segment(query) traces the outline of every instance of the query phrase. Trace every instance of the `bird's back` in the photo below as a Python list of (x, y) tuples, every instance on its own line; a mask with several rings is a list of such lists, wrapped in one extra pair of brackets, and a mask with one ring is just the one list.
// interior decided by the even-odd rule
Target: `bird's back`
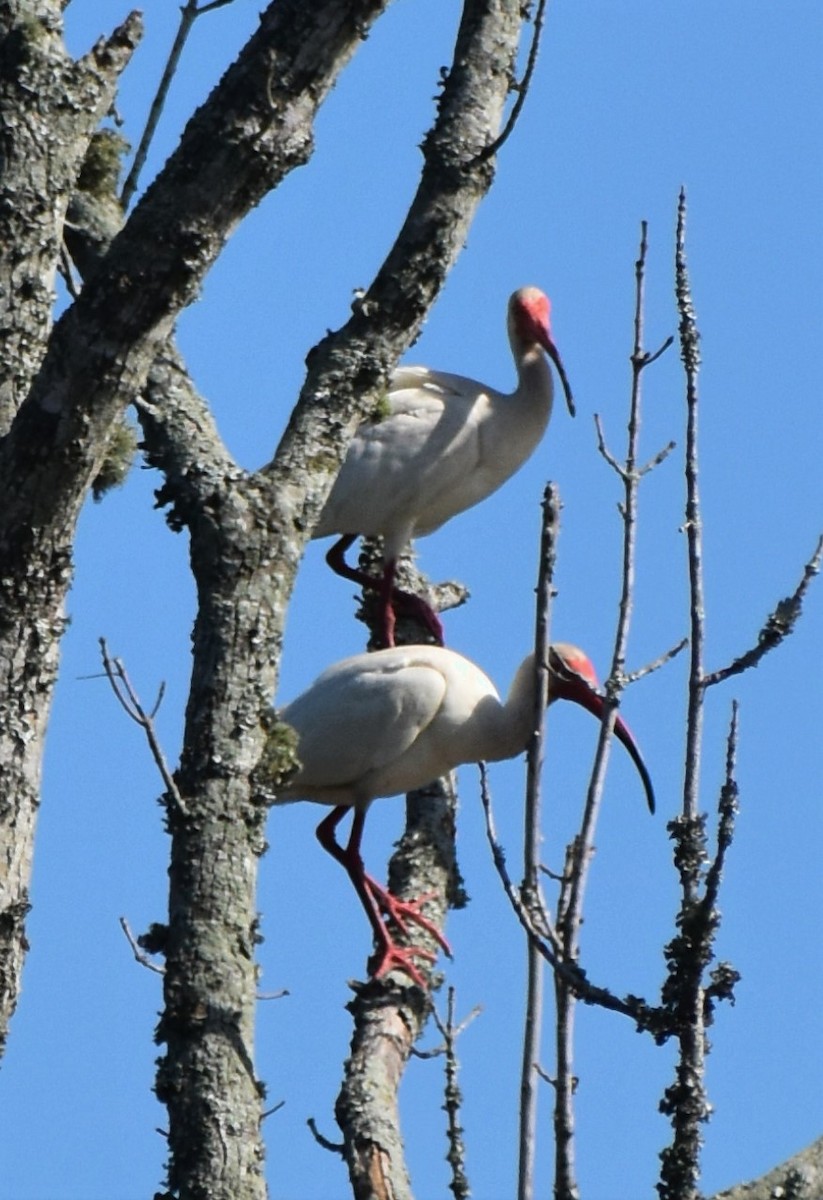
[(551, 398), (519, 406), (517, 396), (507, 396), (470, 379), (417, 367), (403, 367), (393, 374), (388, 398), (389, 414), (380, 421), (362, 423), (356, 433), (313, 536), (355, 533), (385, 537), (390, 555), (398, 553), (411, 537), (429, 534), (453, 516), (479, 502), (499, 487), (526, 459), (538, 443), (548, 421)]
[(473, 715), (486, 703), (500, 704), (494, 686), (481, 670), (460, 655), (441, 647), (413, 645), (354, 656), (327, 669), (308, 690), (281, 711), (280, 717), (297, 731), (300, 768), (279, 800), (306, 799), (331, 804), (364, 804), (378, 796), (394, 795), (424, 785), (474, 756), (471, 737)]

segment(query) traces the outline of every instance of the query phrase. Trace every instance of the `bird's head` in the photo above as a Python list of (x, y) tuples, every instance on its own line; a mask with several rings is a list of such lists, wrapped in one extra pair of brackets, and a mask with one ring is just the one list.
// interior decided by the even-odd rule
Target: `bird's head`
[(527, 286), (519, 289), (510, 297), (508, 313), (509, 338), (522, 346), (540, 345), (552, 360), (561, 382), (570, 414), (575, 416), (575, 408), (571, 388), (561, 359), (551, 333), (550, 320), (551, 303), (548, 297), (537, 287)]
[[(565, 643), (553, 643), (549, 649), (549, 703), (558, 699), (576, 702), (602, 721), (605, 700), (598, 690), (599, 683), (594, 667), (587, 655), (578, 647)], [(632, 734), (618, 713), (613, 727), (615, 735), (627, 749), (637, 768), (643, 783), (650, 812), (655, 812), (655, 799), (651, 778)]]

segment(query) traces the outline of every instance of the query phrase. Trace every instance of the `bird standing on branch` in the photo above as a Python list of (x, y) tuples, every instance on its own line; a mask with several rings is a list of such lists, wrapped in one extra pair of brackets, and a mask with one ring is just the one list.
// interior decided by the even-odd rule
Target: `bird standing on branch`
[[(549, 327), (550, 301), (537, 287), (522, 287), (511, 296), (508, 307), (508, 334), (519, 382), (513, 394), (502, 393), (474, 380), (421, 367), (401, 366), (390, 376), (386, 417), (362, 423), (356, 432), (312, 537), (342, 535), (326, 556), (335, 572), (359, 585), (376, 590), (379, 596), (379, 641), (386, 647), (394, 647), (395, 612), (416, 616), (428, 628), (438, 645), (443, 645), (443, 628), (435, 612), (419, 597), (393, 587), (397, 560), (412, 538), (430, 534), (455, 515), (480, 502), (500, 487), (529, 458), (545, 432), (552, 410), (554, 390), (547, 354), (557, 370), (571, 415), (575, 415), (571, 389)], [(378, 579), (346, 563), (345, 554), (358, 536), (380, 536), (383, 540), (383, 575)]]
[[(502, 702), (492, 682), (478, 666), (454, 651), (432, 645), (412, 645), (356, 655), (332, 665), (303, 693), (278, 714), (297, 733), (299, 769), (276, 799), (280, 803), (305, 799), (334, 807), (317, 828), (319, 843), (345, 867), (372, 926), (377, 950), (369, 968), (375, 979), (394, 969), (405, 971), (420, 987), (426, 984), (413, 958), (434, 961), (435, 955), (420, 946), (397, 946), (382, 914), (405, 932), (410, 921), (427, 931), (448, 954), (450, 949), (440, 930), (421, 913), (425, 898), (401, 902), (366, 873), (360, 851), (365, 815), (372, 800), (417, 789), (467, 762), (509, 759), (525, 750), (532, 730), (536, 675), (534, 655), (528, 656), (518, 669), (506, 700)], [(578, 703), (600, 718), (605, 707), (592, 663), (580, 648), (557, 642), (549, 648), (549, 703), (560, 698)], [(618, 715), (614, 729), (638, 768), (650, 810), (654, 812), (654, 796), (650, 776), (631, 733)], [(352, 831), (345, 849), (335, 840), (335, 829), (350, 808), (354, 810)]]

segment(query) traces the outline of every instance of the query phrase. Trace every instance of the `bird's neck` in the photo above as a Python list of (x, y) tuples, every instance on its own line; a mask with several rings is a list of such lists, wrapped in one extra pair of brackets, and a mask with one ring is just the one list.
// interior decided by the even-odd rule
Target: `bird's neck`
[(544, 411), (547, 422), (551, 412), (553, 397), (553, 379), (550, 366), (541, 347), (533, 344), (520, 350), (516, 357), (518, 379), (517, 398), (533, 409)]
[(527, 746), (534, 722), (536, 675), (533, 653), (525, 659), (517, 671), (505, 702), (501, 707), (494, 739), (494, 752), (485, 755), (491, 762), (511, 758), (521, 753)]

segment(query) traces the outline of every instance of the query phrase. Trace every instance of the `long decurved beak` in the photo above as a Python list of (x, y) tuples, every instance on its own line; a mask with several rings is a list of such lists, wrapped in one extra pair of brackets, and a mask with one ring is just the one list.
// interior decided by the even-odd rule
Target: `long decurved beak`
[(543, 347), (554, 365), (563, 388), (568, 409), (572, 417), (576, 416), (576, 411), (571, 386), (557, 348), (551, 336), (547, 332), (541, 340)]
[[(550, 699), (564, 699), (577, 703), (593, 714), (598, 720), (602, 721), (605, 701), (588, 680), (581, 675), (561, 655), (554, 653), (551, 659)], [(615, 735), (628, 751), (640, 775), (645, 790), (648, 807), (651, 813), (655, 813), (655, 797), (651, 778), (636, 742), (628, 727), (618, 713), (615, 720), (614, 731)]]

